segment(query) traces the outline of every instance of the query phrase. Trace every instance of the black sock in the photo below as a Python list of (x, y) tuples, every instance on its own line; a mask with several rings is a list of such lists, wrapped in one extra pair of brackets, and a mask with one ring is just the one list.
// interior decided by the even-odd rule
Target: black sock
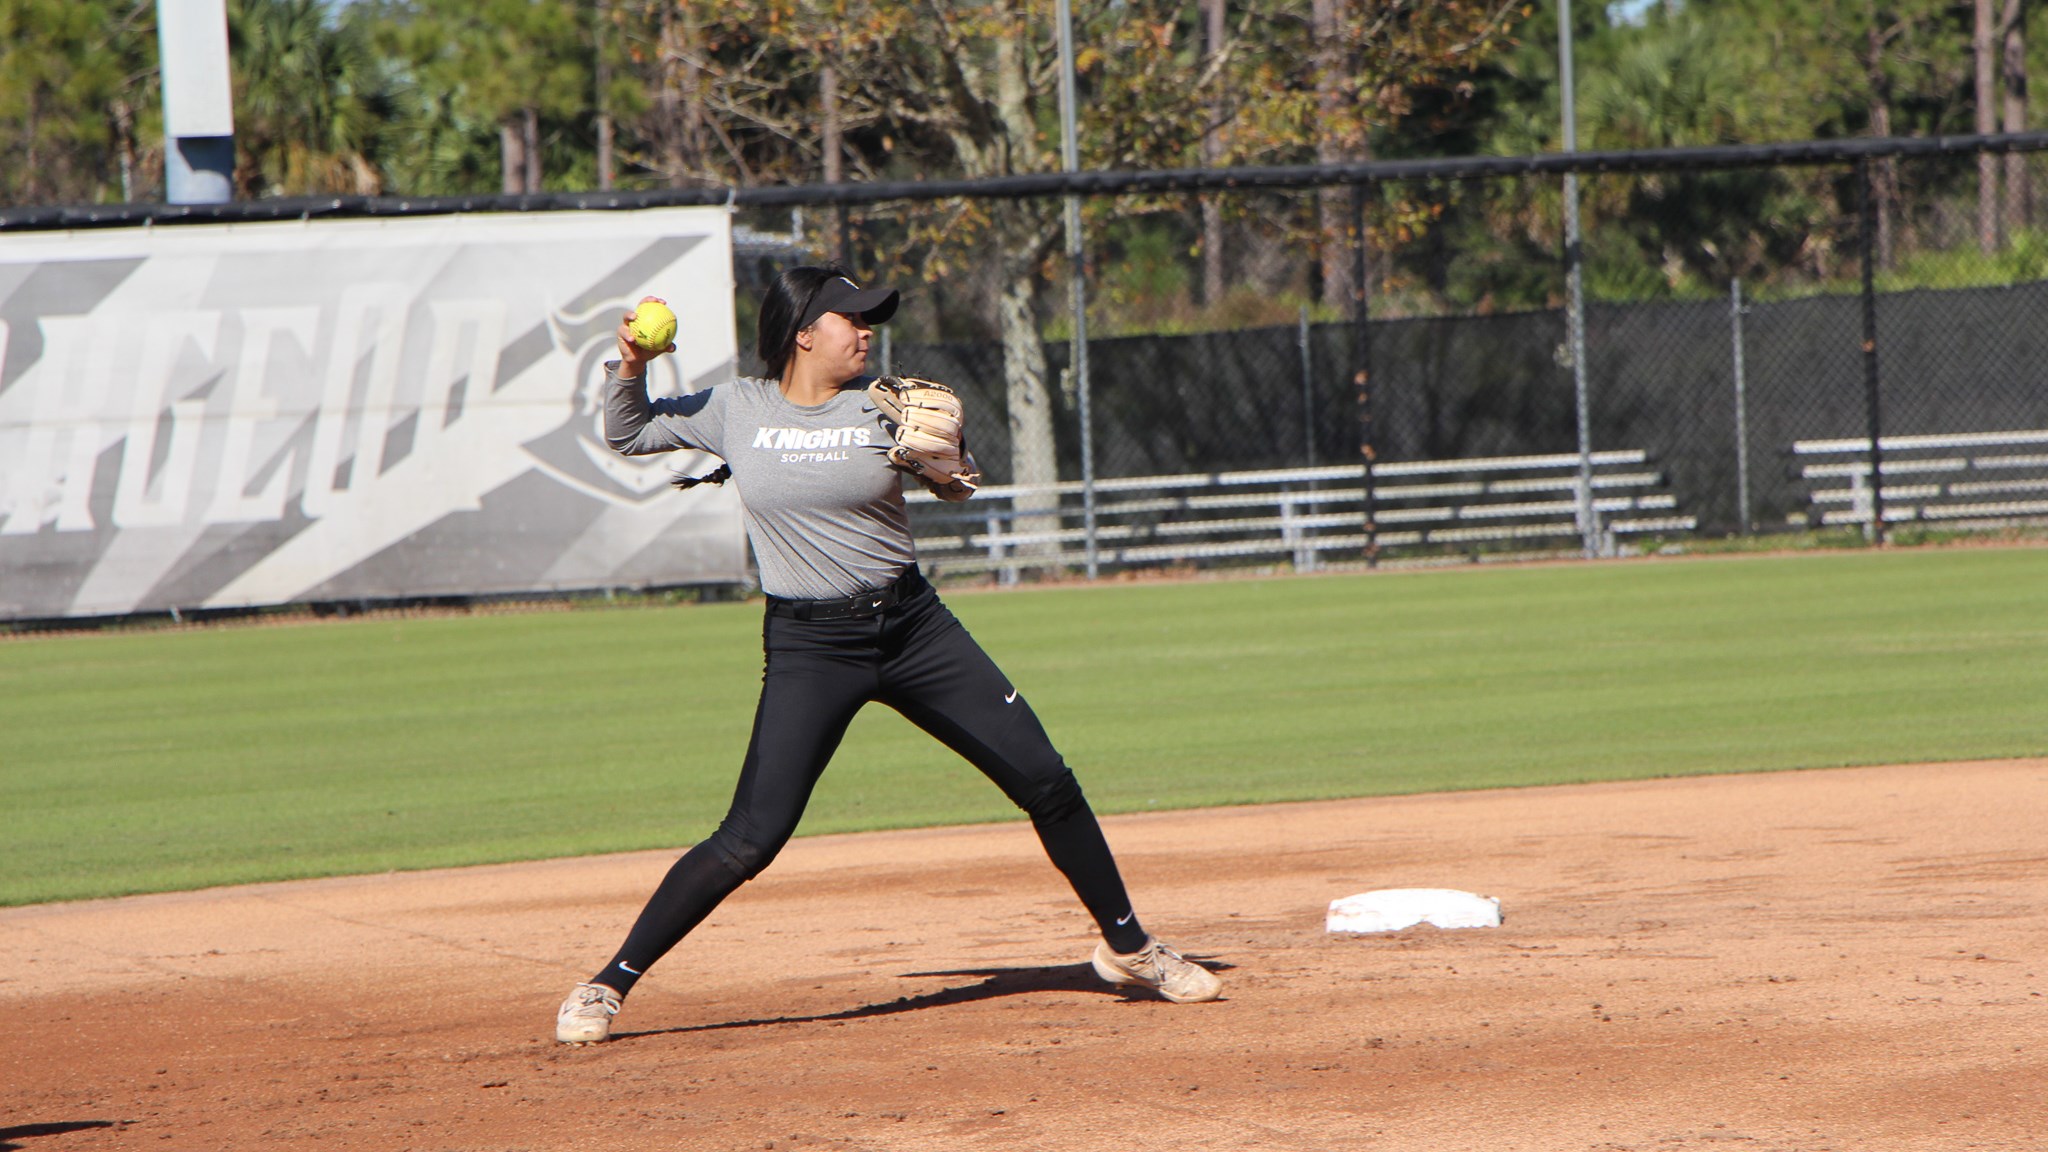
[(1092, 811), (1076, 792), (1077, 802), (1043, 818), (1034, 817), (1034, 826), (1050, 859), (1066, 877), (1095, 920), (1103, 936), (1113, 950), (1127, 954), (1143, 949), (1149, 936), (1137, 920), (1112, 853)]
[(610, 986), (624, 997), (649, 967), (669, 951), (743, 881), (707, 842), (693, 848), (674, 864), (644, 908), (614, 958), (588, 982)]
[(626, 966), (627, 962), (614, 958), (603, 970), (589, 979), (588, 983), (604, 985), (616, 991), (622, 998), (629, 992), (641, 974)]

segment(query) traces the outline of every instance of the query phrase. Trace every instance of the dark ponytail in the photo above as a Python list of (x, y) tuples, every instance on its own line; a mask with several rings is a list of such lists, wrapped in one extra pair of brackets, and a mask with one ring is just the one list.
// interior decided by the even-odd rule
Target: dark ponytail
[(835, 262), (820, 266), (808, 265), (786, 268), (770, 283), (763, 296), (757, 322), (757, 353), (766, 366), (768, 379), (780, 379), (795, 354), (797, 337), (803, 317), (823, 285), (834, 278), (849, 277), (848, 272)]

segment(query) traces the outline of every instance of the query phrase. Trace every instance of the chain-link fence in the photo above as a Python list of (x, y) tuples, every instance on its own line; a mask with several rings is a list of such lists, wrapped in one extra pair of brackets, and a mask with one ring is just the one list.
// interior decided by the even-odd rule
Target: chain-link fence
[[(1067, 542), (1077, 541), (1083, 475), (1129, 492), (1138, 479), (1281, 472), (1315, 488), (1359, 487), (1361, 499), (1307, 533), (1424, 552), (1578, 548), (1576, 514), (1547, 534), (1395, 533), (1400, 466), (1490, 462), (1636, 452), (1659, 502), (1616, 503), (1600, 521), (1656, 525), (1644, 538), (1817, 527), (2000, 526), (2048, 518), (2040, 431), (2048, 428), (2048, 227), (2044, 156), (1958, 154), (1596, 175), (1582, 182), (1586, 443), (1579, 436), (1578, 376), (1571, 355), (1560, 179), (1546, 175), (1090, 198), (1085, 207), (1089, 435), (1084, 449), (1058, 199), (1019, 200), (1013, 212), (1038, 228), (1023, 259), (1005, 260), (992, 214), (945, 202), (753, 214), (751, 223), (785, 242), (742, 279), (743, 296), (780, 261), (840, 256), (858, 272), (904, 284), (908, 300), (882, 347), (886, 366), (948, 381), (969, 395), (971, 442), (994, 485), (1062, 484)], [(1519, 470), (1511, 478), (1555, 514), (1574, 496), (1569, 467), (1551, 482)], [(1053, 475), (1030, 461), (1031, 423), (1017, 409), (1037, 402), (1048, 407)], [(1029, 308), (1041, 335), (1034, 365), (1003, 324), (1004, 308)], [(1475, 464), (1463, 494), (1429, 488), (1448, 524), (1473, 517)], [(1184, 491), (1176, 502), (1153, 499), (1144, 539), (1192, 511)], [(1370, 517), (1363, 463), (1368, 447), (1384, 489)], [(1209, 558), (1192, 546), (1146, 553), (1151, 562)]]

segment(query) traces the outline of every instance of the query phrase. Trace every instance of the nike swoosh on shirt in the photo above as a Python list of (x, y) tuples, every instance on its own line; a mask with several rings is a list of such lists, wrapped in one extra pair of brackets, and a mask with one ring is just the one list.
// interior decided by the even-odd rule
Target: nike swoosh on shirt
[(1005, 704), (1014, 703), (1018, 697), (1018, 692), (1013, 688), (1005, 697)]

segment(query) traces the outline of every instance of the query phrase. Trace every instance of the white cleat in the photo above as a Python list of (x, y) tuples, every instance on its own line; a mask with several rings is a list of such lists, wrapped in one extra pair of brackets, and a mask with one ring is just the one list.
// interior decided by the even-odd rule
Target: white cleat
[(1155, 938), (1149, 938), (1144, 948), (1133, 954), (1117, 954), (1105, 943), (1098, 944), (1092, 959), (1094, 969), (1102, 979), (1116, 985), (1135, 985), (1154, 989), (1170, 1002), (1181, 1003), (1213, 1001), (1222, 994), (1222, 981), (1207, 969), (1187, 960)]
[(569, 1044), (587, 1044), (609, 1040), (612, 1020), (623, 1004), (619, 994), (608, 986), (580, 982), (559, 1008), (556, 1025), (556, 1040)]

